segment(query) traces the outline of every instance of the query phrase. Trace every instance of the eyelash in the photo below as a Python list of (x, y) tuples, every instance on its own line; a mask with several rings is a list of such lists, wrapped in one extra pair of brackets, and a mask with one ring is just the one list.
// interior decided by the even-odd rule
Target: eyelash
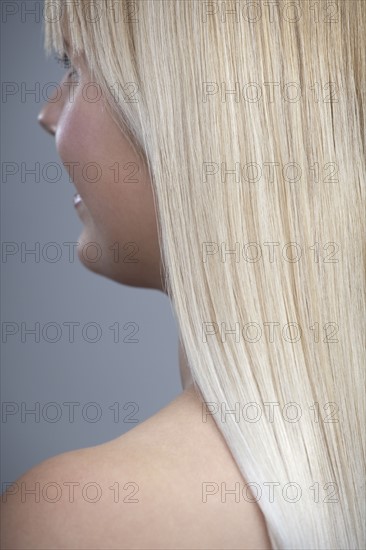
[(62, 64), (65, 69), (70, 69), (71, 67), (71, 70), (68, 75), (68, 78), (72, 76), (77, 75), (77, 71), (73, 66), (67, 54), (65, 53), (61, 56), (57, 54), (56, 53), (55, 58), (57, 62)]

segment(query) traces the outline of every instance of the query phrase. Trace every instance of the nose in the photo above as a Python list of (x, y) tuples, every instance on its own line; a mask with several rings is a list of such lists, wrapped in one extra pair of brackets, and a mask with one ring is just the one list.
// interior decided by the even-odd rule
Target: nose
[(38, 115), (37, 119), (39, 123), (46, 131), (52, 135), (55, 135), (57, 128), (58, 120), (62, 112), (63, 106), (65, 100), (64, 95), (62, 88), (63, 80), (59, 85), (59, 87), (43, 106), (40, 111)]
[(37, 119), (39, 123), (45, 131), (46, 131), (52, 135), (55, 135), (56, 131), (57, 125), (54, 120), (53, 122), (50, 118), (48, 111), (49, 104), (47, 103), (41, 110), (39, 114), (38, 115)]

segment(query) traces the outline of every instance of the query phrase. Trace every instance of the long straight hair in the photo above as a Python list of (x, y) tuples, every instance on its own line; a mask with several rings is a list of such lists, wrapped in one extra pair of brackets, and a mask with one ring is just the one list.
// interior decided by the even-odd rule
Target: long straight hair
[(364, 279), (365, 131), (366, 5), (363, 1), (250, 3), (177, 0), (78, 2), (45, 0), (45, 42), (47, 51), (63, 52), (65, 32), (73, 52), (84, 54), (93, 78), (101, 88), (111, 113), (149, 168), (156, 205), (165, 287), (173, 306), (194, 383), (201, 395), (204, 415), (211, 413), (245, 479), (251, 497), (263, 511), (273, 549), (360, 549), (365, 547), (365, 428), (364, 369), (365, 296)]

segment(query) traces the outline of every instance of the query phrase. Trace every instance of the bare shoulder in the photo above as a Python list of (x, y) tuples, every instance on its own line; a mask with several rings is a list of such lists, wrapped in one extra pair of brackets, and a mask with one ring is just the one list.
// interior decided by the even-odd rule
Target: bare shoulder
[(150, 418), (119, 438), (98, 446), (64, 453), (44, 461), (19, 478), (7, 496), (3, 495), (2, 514), (2, 549), (7, 550), (24, 549), (147, 549), (210, 548), (221, 549), (270, 548), (263, 517), (257, 505), (243, 501), (239, 503), (229, 499), (224, 502), (217, 490), (224, 482), (230, 490), (238, 483), (245, 483), (230, 453), (213, 421), (202, 422), (202, 404), (191, 388)]

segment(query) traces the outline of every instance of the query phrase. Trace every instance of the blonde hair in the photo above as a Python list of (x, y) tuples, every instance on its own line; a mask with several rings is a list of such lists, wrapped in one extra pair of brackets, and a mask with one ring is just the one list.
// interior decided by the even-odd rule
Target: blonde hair
[(64, 51), (63, 32), (67, 32), (73, 52), (83, 52), (114, 116), (149, 167), (156, 204), (166, 288), (176, 315), (194, 383), (202, 396), (204, 412), (210, 411), (251, 491), (263, 513), (273, 549), (360, 549), (365, 547), (365, 430), (363, 343), (365, 308), (364, 277), (365, 121), (365, 69), (366, 5), (363, 1), (320, 3), (278, 1), (274, 3), (205, 2), (184, 0), (104, 1), (87, 14), (84, 2), (63, 2), (56, 11), (54, 0), (45, 0), (46, 48)]

